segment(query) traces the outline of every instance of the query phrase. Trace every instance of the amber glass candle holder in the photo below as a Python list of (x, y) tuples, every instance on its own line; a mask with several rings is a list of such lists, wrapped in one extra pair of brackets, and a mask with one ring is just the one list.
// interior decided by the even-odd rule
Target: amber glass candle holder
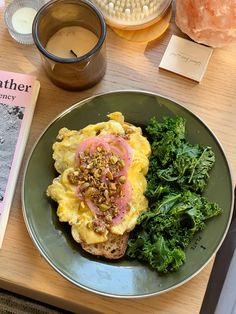
[[(40, 53), (44, 69), (54, 84), (62, 88), (69, 90), (78, 90), (88, 88), (99, 82), (105, 74), (106, 66), (106, 50), (105, 46), (106, 30), (106, 25), (103, 17), (99, 10), (89, 1), (85, 0), (55, 0), (47, 3), (40, 9), (35, 17), (33, 24), (32, 33), (34, 42)], [(94, 45), (90, 43), (89, 37), (97, 37)], [(74, 30), (78, 31), (83, 30), (88, 33), (79, 34), (75, 35)], [(56, 40), (64, 40), (63, 44)], [(90, 50), (83, 49), (85, 47)], [(89, 49), (89, 44), (92, 45)], [(67, 36), (65, 39), (63, 36)], [(80, 50), (80, 53), (76, 52)]]

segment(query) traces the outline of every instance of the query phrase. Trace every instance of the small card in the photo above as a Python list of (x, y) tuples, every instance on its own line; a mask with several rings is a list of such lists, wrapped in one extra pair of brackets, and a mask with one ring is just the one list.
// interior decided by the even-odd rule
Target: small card
[(172, 36), (159, 66), (161, 68), (178, 74), (191, 79), (195, 81), (200, 82), (202, 79), (206, 70), (209, 61), (213, 51), (213, 49), (180, 37), (173, 35)]

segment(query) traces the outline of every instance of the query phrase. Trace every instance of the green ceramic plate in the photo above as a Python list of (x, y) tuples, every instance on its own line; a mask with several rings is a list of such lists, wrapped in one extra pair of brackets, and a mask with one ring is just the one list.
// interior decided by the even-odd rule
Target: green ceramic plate
[[(233, 199), (232, 179), (227, 161), (222, 148), (216, 138), (205, 124), (191, 112), (174, 102), (158, 95), (140, 91), (115, 91), (86, 99), (74, 105), (57, 117), (48, 127), (36, 143), (29, 158), (25, 172), (22, 193), (24, 219), (30, 235), (42, 255), (57, 272), (76, 285), (93, 292), (107, 296), (131, 298), (148, 296), (165, 292), (184, 283), (195, 275), (203, 268), (220, 246), (226, 234), (231, 219)], [(72, 239), (68, 225), (58, 221), (56, 214), (56, 204), (48, 199), (45, 192), (48, 186), (56, 175), (53, 164), (51, 147), (60, 128), (65, 127), (72, 129), (80, 129), (91, 123), (96, 123), (106, 120), (106, 114), (115, 111), (121, 111), (128, 122), (144, 127), (152, 116), (159, 117), (181, 115), (187, 120), (187, 137), (190, 142), (211, 146), (216, 154), (216, 163), (211, 173), (210, 181), (205, 193), (209, 200), (216, 202), (224, 209), (223, 214), (210, 220), (206, 229), (195, 237), (187, 251), (187, 260), (185, 264), (178, 272), (165, 275), (159, 275), (148, 267), (135, 261), (130, 261), (125, 258), (117, 262), (111, 262), (97, 259), (83, 252), (78, 244)]]

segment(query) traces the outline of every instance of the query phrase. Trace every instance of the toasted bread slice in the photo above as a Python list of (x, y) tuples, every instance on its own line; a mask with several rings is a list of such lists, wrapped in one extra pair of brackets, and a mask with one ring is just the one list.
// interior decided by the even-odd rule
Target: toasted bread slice
[(97, 256), (101, 256), (104, 257), (108, 259), (118, 259), (124, 256), (127, 246), (129, 236), (129, 232), (122, 235), (117, 235), (110, 233), (109, 232), (108, 240), (105, 242), (100, 243), (96, 244), (87, 244), (84, 242), (80, 243), (83, 249), (89, 253)]

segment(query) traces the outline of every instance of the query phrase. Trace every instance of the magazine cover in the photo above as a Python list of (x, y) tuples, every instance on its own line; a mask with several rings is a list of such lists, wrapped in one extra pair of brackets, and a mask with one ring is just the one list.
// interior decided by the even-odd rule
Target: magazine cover
[(4, 71), (0, 71), (0, 247), (1, 247), (7, 223), (8, 218), (19, 170), (27, 140), (32, 119), (40, 85), (34, 76)]

